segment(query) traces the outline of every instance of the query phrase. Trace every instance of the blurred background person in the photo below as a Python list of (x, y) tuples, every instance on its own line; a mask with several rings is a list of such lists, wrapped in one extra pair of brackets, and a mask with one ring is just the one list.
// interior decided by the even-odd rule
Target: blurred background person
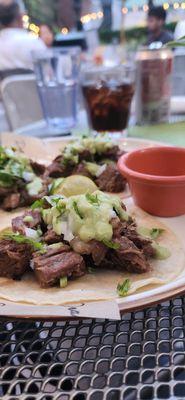
[(40, 37), (43, 41), (47, 47), (51, 47), (53, 46), (54, 38), (54, 34), (52, 29), (51, 26), (50, 26), (46, 24), (41, 24), (40, 27), (39, 35)]
[(32, 56), (32, 51), (40, 51), (45, 50), (46, 47), (42, 40), (39, 38), (34, 37), (23, 28), (23, 24), (22, 17), (23, 13), (20, 6), (19, 2), (15, 0), (0, 0), (0, 71), (4, 70), (15, 69), (33, 69)]
[(165, 23), (167, 15), (167, 14), (163, 7), (161, 6), (157, 6), (149, 9), (147, 21), (148, 33), (147, 45), (149, 45), (153, 43), (154, 42), (160, 42), (163, 44), (165, 44), (172, 40), (173, 40), (173, 34), (167, 30), (165, 28)]

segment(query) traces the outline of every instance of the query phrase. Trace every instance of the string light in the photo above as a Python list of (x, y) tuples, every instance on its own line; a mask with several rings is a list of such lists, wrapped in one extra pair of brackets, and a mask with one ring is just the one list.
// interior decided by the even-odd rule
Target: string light
[(164, 3), (163, 6), (164, 10), (168, 10), (169, 8), (169, 4), (168, 3)]
[(143, 11), (146, 12), (150, 9), (149, 8), (147, 4), (144, 4), (143, 7)]
[(184, 9), (185, 9), (185, 2), (181, 3), (181, 8)]
[(92, 13), (91, 15), (91, 19), (96, 20), (97, 18), (97, 14), (96, 13)]
[(100, 10), (97, 14), (97, 16), (99, 19), (103, 18), (103, 12), (101, 11)]
[(128, 12), (128, 8), (127, 7), (123, 7), (122, 9), (122, 13), (125, 14), (129, 13)]
[(173, 6), (175, 8), (173, 9), (178, 9), (179, 7), (179, 3), (175, 2)]
[(85, 24), (91, 21), (92, 20), (100, 19), (103, 18), (103, 14), (104, 15), (102, 11), (100, 11), (96, 13), (94, 12), (90, 14), (87, 14), (81, 17), (81, 21), (84, 25)]
[(64, 35), (67, 35), (69, 31), (67, 27), (65, 27), (61, 29), (61, 33)]
[(25, 14), (25, 15), (22, 16), (23, 25), (24, 29), (28, 29), (29, 27), (29, 16)]

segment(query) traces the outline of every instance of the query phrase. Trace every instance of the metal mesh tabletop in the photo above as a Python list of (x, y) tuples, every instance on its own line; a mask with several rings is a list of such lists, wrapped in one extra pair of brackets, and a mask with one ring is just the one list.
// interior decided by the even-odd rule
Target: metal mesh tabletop
[(91, 320), (50, 322), (14, 321), (0, 321), (0, 341), (1, 345), (0, 360), (0, 398), (11, 400), (21, 399), (32, 400), (70, 400), (96, 400), (181, 399), (185, 399), (185, 330), (184, 317), (185, 299), (182, 297), (148, 309), (123, 315), (121, 321)]

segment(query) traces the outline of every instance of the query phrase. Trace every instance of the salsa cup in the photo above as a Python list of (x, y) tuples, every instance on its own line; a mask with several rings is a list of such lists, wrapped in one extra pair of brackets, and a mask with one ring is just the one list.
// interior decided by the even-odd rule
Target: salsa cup
[(118, 168), (121, 174), (128, 180), (134, 201), (141, 208), (150, 214), (162, 217), (173, 217), (185, 214), (185, 148), (175, 147), (169, 147), (153, 147), (134, 151), (124, 155), (118, 160)]

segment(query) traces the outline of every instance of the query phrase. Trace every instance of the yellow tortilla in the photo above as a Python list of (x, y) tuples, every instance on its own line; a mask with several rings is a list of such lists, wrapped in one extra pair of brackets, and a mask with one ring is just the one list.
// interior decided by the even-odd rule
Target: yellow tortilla
[[(21, 281), (14, 281), (4, 278), (0, 278), (0, 298), (19, 303), (26, 303), (38, 305), (62, 305), (68, 303), (82, 302), (114, 299), (118, 299), (116, 290), (117, 284), (122, 282), (128, 277), (131, 282), (131, 286), (129, 295), (138, 291), (145, 291), (154, 287), (168, 283), (178, 279), (183, 273), (185, 265), (185, 256), (182, 247), (174, 233), (155, 218), (150, 216), (134, 206), (130, 212), (136, 219), (139, 225), (151, 228), (163, 228), (165, 231), (157, 242), (171, 250), (171, 256), (165, 260), (150, 260), (153, 268), (152, 271), (141, 275), (135, 274), (131, 274), (126, 272), (102, 270), (94, 274), (87, 274), (78, 280), (70, 281), (67, 287), (62, 289), (56, 287), (48, 289), (41, 289), (38, 284), (33, 274), (28, 275)], [(0, 222), (1, 230), (9, 226), (12, 218), (22, 213), (20, 210), (15, 213), (10, 213), (0, 212)]]

